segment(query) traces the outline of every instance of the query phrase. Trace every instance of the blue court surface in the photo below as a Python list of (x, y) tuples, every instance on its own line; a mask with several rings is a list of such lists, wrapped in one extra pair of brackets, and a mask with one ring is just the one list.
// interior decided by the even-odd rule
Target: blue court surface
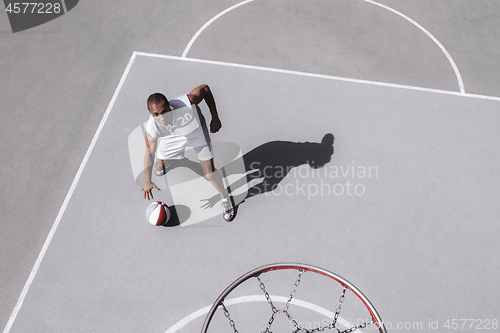
[[(414, 331), (431, 331), (437, 321), (442, 329), (447, 320), (474, 319), (493, 327), (499, 312), (498, 265), (491, 262), (497, 255), (499, 177), (499, 99), (435, 90), (407, 87), (179, 57), (134, 53), (117, 89), (62, 215), (56, 222), (52, 239), (9, 332), (164, 332), (200, 330), (203, 316), (199, 316), (233, 280), (253, 268), (273, 262), (299, 262), (315, 265), (338, 274), (355, 284), (373, 303), (390, 331), (402, 331), (411, 324)], [(227, 168), (226, 180), (241, 197), (236, 220), (226, 224), (219, 213), (219, 203), (203, 211), (202, 204), (213, 195), (205, 180), (187, 167), (167, 180), (175, 185), (154, 193), (156, 199), (179, 208), (179, 223), (169, 227), (153, 227), (146, 221), (145, 210), (149, 202), (143, 199), (135, 178), (130, 135), (147, 119), (146, 98), (153, 92), (164, 92), (168, 98), (184, 94), (203, 82), (211, 86), (223, 125), (220, 132), (212, 135), (218, 169)], [(204, 102), (201, 108), (208, 122), (211, 117)], [(329, 310), (335, 312), (338, 292)], [(264, 330), (268, 318), (261, 318)]]

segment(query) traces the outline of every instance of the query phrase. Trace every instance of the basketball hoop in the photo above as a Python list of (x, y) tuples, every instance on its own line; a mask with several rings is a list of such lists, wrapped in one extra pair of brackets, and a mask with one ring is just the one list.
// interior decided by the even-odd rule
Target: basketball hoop
[[(213, 304), (206, 317), (201, 333), (207, 333), (213, 318), (217, 311), (221, 309), (228, 322), (232, 333), (240, 333), (237, 329), (237, 320), (233, 319), (227, 305), (234, 303), (227, 297), (245, 282), (255, 280), (266, 301), (271, 309), (270, 318), (261, 324), (266, 328), (260, 331), (264, 333), (270, 333), (276, 318), (282, 313), (289, 322), (290, 331), (296, 333), (312, 333), (329, 330), (339, 333), (347, 333), (369, 327), (378, 329), (379, 333), (387, 333), (384, 325), (377, 311), (368, 299), (352, 284), (338, 275), (323, 269), (309, 265), (293, 263), (278, 263), (263, 266), (246, 273), (229, 285)], [(336, 298), (328, 296), (331, 308), (336, 310), (329, 313), (328, 323), (322, 322), (322, 324), (315, 327), (307, 327), (292, 315), (290, 309), (292, 304), (307, 303), (293, 299), (296, 293), (303, 277), (311, 274), (317, 277), (327, 277), (329, 282), (333, 282), (340, 291)], [(291, 290), (286, 298), (273, 295), (268, 290), (262, 277), (270, 278), (269, 273), (283, 270), (296, 271), (296, 278)], [(351, 291), (356, 297), (355, 303), (361, 301), (359, 308), (367, 310), (369, 320), (358, 321), (353, 325), (339, 317), (347, 295)], [(334, 289), (329, 286), (323, 287), (327, 284), (323, 282), (315, 285), (321, 285), (323, 295)], [(279, 310), (275, 303), (278, 298), (286, 305)], [(247, 318), (250, 313), (246, 313)]]

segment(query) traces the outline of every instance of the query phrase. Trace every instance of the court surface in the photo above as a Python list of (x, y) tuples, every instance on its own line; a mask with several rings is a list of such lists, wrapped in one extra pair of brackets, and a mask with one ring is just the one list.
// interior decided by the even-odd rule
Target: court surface
[[(333, 271), (355, 284), (373, 303), (391, 331), (437, 331), (456, 320), (462, 332), (494, 328), (498, 320), (497, 252), (499, 171), (497, 154), (500, 138), (497, 128), (500, 99), (480, 88), (480, 81), (468, 80), (474, 71), (459, 72), (441, 48), (423, 30), (392, 11), (399, 19), (388, 23), (394, 27), (410, 25), (415, 44), (427, 45), (412, 52), (437, 52), (412, 67), (397, 63), (384, 78), (387, 68), (371, 70), (369, 46), (364, 52), (346, 49), (342, 63), (361, 57), (358, 72), (356, 63), (332, 70), (329, 57), (324, 57), (326, 65), (310, 67), (299, 61), (291, 67), (290, 53), (254, 53), (256, 61), (245, 61), (229, 46), (238, 40), (244, 50), (249, 31), (236, 32), (219, 25), (251, 24), (247, 21), (265, 11), (311, 22), (311, 17), (318, 15), (315, 26), (292, 35), (310, 37), (324, 30), (320, 13), (326, 4), (308, 7), (295, 2), (248, 2), (219, 18), (188, 45), (189, 38), (210, 18), (237, 3), (224, 3), (204, 20), (201, 14), (191, 34), (179, 33), (185, 43), (181, 53), (131, 51), (120, 70), (113, 74), (116, 80), (94, 137), (73, 180), (58, 206), (59, 214), (48, 224), (50, 231), (29, 277), (24, 278), (4, 332), (190, 332), (199, 330), (207, 307), (235, 278), (259, 266), (276, 262), (302, 262)], [(212, 136), (217, 164), (242, 200), (234, 222), (226, 224), (218, 213), (219, 203), (207, 209), (202, 206), (214, 194), (204, 179), (188, 168), (180, 168), (154, 197), (176, 207), (179, 217), (170, 227), (153, 227), (147, 223), (144, 213), (147, 206), (136, 183), (134, 149), (140, 149), (133, 133), (147, 119), (146, 96), (159, 90), (171, 97), (186, 93), (201, 83), (209, 83), (215, 97), (224, 128)], [(348, 14), (382, 8), (368, 2), (350, 8), (348, 2), (339, 2), (337, 9)], [(302, 45), (316, 62), (322, 60), (329, 46)], [(280, 36), (285, 36), (285, 27), (266, 26)], [(199, 105), (209, 122), (210, 116), (205, 103)], [(255, 175), (250, 183), (244, 181), (246, 173)], [(237, 306), (253, 306), (248, 298)], [(302, 283), (309, 292), (308, 274)], [(388, 19), (381, 11), (375, 17)], [(334, 312), (338, 294), (330, 309)], [(321, 304), (320, 298), (309, 301)]]

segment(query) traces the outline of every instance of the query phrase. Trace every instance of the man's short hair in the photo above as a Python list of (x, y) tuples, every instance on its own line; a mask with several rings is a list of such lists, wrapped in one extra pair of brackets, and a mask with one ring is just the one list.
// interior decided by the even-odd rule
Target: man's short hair
[(155, 105), (161, 103), (162, 101), (166, 103), (166, 105), (168, 105), (168, 101), (166, 97), (163, 94), (159, 93), (155, 93), (151, 95), (150, 95), (147, 101), (147, 106), (149, 110), (149, 105)]

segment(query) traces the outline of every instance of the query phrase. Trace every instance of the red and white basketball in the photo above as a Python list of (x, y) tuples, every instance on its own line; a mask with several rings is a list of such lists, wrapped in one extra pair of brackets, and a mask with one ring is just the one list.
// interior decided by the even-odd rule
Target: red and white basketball
[(157, 226), (165, 225), (168, 221), (171, 215), (168, 206), (164, 203), (160, 201), (155, 201), (148, 206), (146, 210), (146, 216), (150, 224)]

